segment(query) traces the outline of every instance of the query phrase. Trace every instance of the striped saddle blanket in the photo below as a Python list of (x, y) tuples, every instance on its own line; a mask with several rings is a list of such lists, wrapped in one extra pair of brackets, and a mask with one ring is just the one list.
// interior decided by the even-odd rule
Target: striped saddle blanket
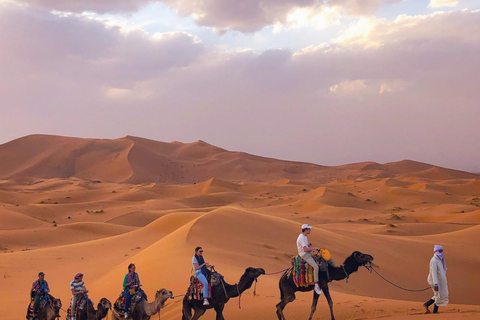
[[(80, 310), (82, 310), (86, 308), (88, 302), (89, 306), (89, 307), (93, 308), (93, 301), (90, 300), (86, 295), (82, 294), (78, 298), (76, 306), (76, 317), (78, 320)], [(72, 318), (72, 310), (71, 305), (70, 305), (66, 312), (67, 313), (66, 318), (68, 320)]]
[[(187, 289), (187, 293), (189, 300), (203, 300), (203, 283), (196, 278), (195, 276), (191, 276), (190, 279), (190, 285), (188, 291)], [(211, 282), (209, 282), (209, 292), (213, 292), (211, 290)]]
[[(33, 320), (34, 316), (33, 310), (34, 308), (34, 300), (33, 297), (30, 303), (27, 308), (26, 319), (29, 320)], [(43, 298), (41, 299), (39, 307), (39, 311), (44, 309), (45, 308), (49, 298), (51, 297), (47, 295), (48, 299)]]
[[(291, 271), (295, 285), (298, 287), (307, 287), (315, 284), (314, 277), (314, 268), (307, 263), (307, 262), (297, 255), (291, 259), (292, 267)], [(328, 262), (320, 256), (313, 257), (320, 267), (320, 271), (324, 272), (328, 272)]]
[[(124, 315), (125, 301), (125, 297), (123, 293), (123, 291), (116, 300), (113, 307), (117, 312), (117, 313), (123, 317)], [(131, 300), (130, 311), (134, 309), (135, 308), (135, 304), (141, 300), (143, 298), (147, 301), (149, 300), (148, 299), (144, 291), (140, 289), (131, 297)]]

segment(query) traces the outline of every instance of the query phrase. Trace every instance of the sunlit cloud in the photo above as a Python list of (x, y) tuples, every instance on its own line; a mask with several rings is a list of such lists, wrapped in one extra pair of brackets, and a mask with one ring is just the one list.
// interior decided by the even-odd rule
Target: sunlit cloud
[(284, 22), (278, 22), (274, 25), (273, 32), (278, 33), (285, 29), (294, 29), (309, 28), (317, 30), (322, 30), (330, 27), (333, 25), (339, 25), (342, 17), (341, 10), (338, 8), (333, 8), (324, 6), (313, 8), (297, 8), (288, 13)]
[(377, 47), (383, 44), (378, 37), (373, 36), (373, 31), (380, 25), (385, 22), (380, 19), (373, 17), (369, 17), (365, 18), (361, 18), (344, 31), (339, 37), (332, 41), (338, 43), (345, 45), (361, 45), (367, 48), (370, 47)]
[(329, 87), (328, 93), (341, 96), (350, 96), (354, 95), (358, 97), (359, 96), (382, 94), (388, 94), (400, 92), (404, 90), (409, 86), (409, 82), (399, 79), (376, 80), (364, 79), (358, 79), (354, 80), (348, 80), (342, 81)]
[(428, 7), (434, 8), (443, 7), (455, 7), (461, 1), (459, 0), (430, 0)]

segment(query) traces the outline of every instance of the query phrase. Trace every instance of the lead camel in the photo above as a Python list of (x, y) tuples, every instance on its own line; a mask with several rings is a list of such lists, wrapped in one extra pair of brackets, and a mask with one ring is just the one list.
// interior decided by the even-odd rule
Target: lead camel
[[(319, 284), (327, 300), (330, 310), (331, 316), (331, 320), (335, 320), (333, 309), (333, 302), (329, 290), (328, 283), (333, 280), (337, 281), (345, 279), (358, 270), (358, 268), (372, 262), (374, 258), (370, 255), (355, 251), (347, 258), (342, 266), (332, 267), (333, 266), (328, 266), (329, 276), (328, 280), (326, 272), (319, 272)], [(299, 291), (304, 292), (313, 291), (314, 289), (314, 284), (307, 287), (297, 287), (293, 278), (293, 274), (289, 268), (280, 278), (279, 285), (281, 296), (281, 301), (276, 306), (276, 313), (279, 320), (286, 320), (283, 311), (287, 304), (295, 300), (295, 292)], [(316, 309), (318, 301), (319, 295), (314, 291), (313, 298), (309, 320), (311, 320)]]

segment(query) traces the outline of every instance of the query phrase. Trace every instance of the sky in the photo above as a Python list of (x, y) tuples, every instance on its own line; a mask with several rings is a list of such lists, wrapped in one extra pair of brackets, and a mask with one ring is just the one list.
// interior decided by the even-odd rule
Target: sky
[(130, 135), (168, 142), (173, 141), (191, 142), (201, 140), (229, 150), (242, 151), (269, 157), (331, 165), (370, 161), (382, 163), (408, 159), (474, 172), (480, 172), (480, 0), (120, 0), (0, 0), (0, 144), (30, 134), (48, 134), (92, 138), (118, 138)]

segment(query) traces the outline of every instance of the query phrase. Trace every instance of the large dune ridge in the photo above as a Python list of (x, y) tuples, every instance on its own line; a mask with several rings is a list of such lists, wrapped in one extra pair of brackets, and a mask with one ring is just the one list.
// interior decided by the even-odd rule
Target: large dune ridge
[[(318, 246), (330, 249), (338, 265), (355, 250), (373, 255), (375, 269), (392, 282), (410, 289), (425, 289), (429, 262), (434, 244), (444, 244), (451, 301), (438, 315), (423, 315), (422, 303), (432, 296), (432, 292), (407, 292), (394, 287), (363, 267), (347, 281), (332, 282), (330, 286), (336, 319), (480, 319), (478, 239), (480, 234), (480, 175), (407, 160), (384, 164), (369, 162), (331, 167), (265, 158), (240, 152), (231, 152), (200, 141), (193, 143), (166, 143), (129, 136), (113, 140), (34, 135), (0, 145), (0, 320), (24, 319), (31, 284), (39, 271), (44, 271), (53, 294), (61, 298), (65, 310), (69, 302), (69, 283), (75, 273), (82, 272), (91, 298), (96, 302), (104, 296), (113, 302), (119, 295), (128, 264), (134, 261), (148, 297), (153, 297), (155, 290), (166, 287), (177, 295), (185, 294), (189, 282), (193, 249), (199, 245), (204, 247), (206, 259), (222, 273), (228, 283), (235, 284), (247, 266), (262, 267), (270, 274), (290, 267), (290, 259), (296, 252), (295, 241), (303, 222), (315, 226), (309, 240)], [(275, 306), (279, 301), (278, 281), (281, 274), (260, 276), (255, 297), (252, 288), (241, 295), (241, 310), (236, 297), (227, 304), (224, 314), (226, 319), (276, 320)], [(297, 299), (285, 308), (286, 319), (308, 319), (312, 296), (312, 292), (296, 294)], [(162, 320), (181, 319), (181, 296), (169, 301), (161, 313)], [(330, 319), (325, 298), (321, 296), (314, 319)], [(215, 312), (210, 310), (201, 319), (215, 319)]]
[(212, 177), (228, 181), (245, 182), (271, 182), (278, 178), (304, 182), (323, 183), (342, 178), (381, 178), (405, 175), (437, 180), (457, 178), (465, 179), (478, 177), (478, 175), (407, 160), (392, 163), (380, 164), (371, 162), (333, 167), (329, 167), (312, 164), (272, 159), (239, 152), (228, 151), (214, 146), (202, 141), (191, 143), (172, 142), (168, 143), (130, 136), (113, 140), (105, 139), (89, 139), (44, 135), (31, 135), (0, 145), (0, 179), (37, 178), (65, 178), (76, 177), (88, 180), (98, 180), (119, 183), (193, 183), (207, 180)]

